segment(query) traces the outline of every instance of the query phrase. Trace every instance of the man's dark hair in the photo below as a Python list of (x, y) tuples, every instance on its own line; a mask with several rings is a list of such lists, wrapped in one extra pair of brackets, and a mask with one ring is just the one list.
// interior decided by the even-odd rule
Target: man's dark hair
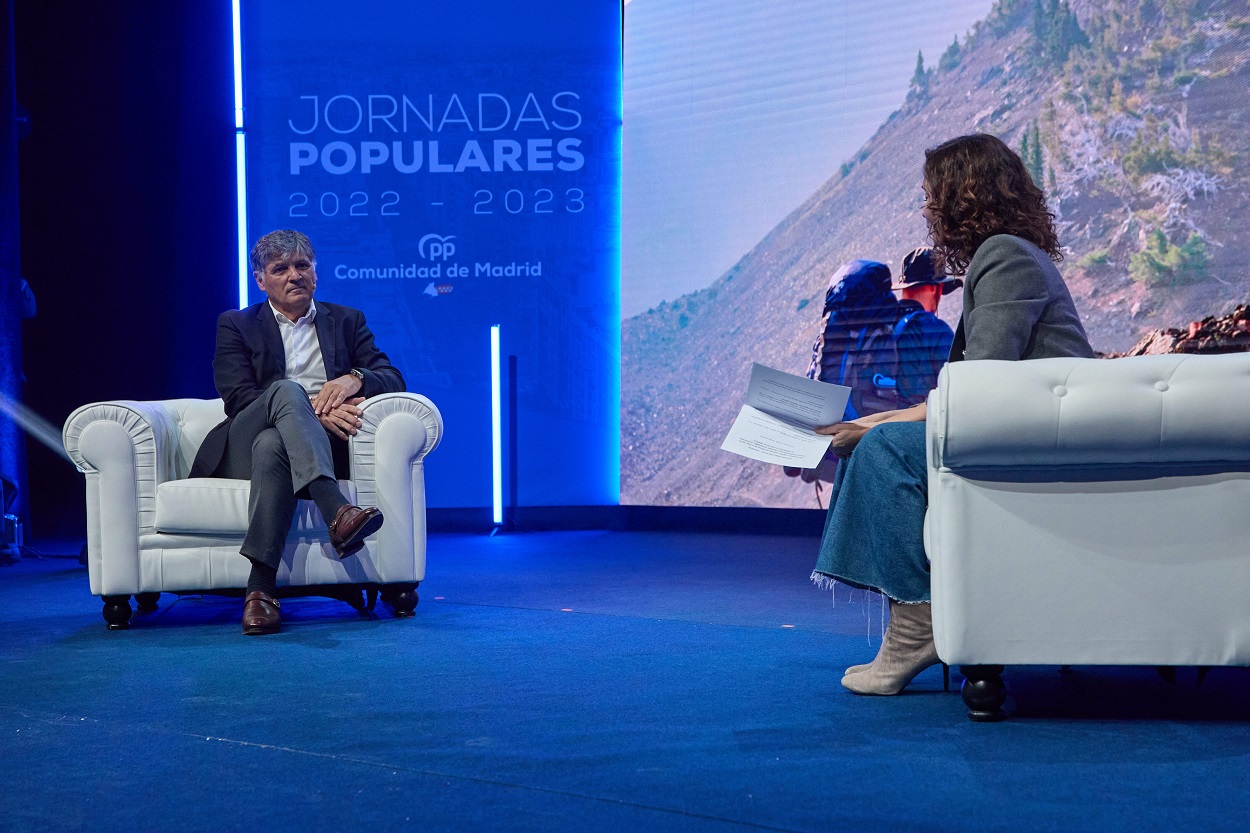
[(1010, 234), (1027, 240), (1045, 252), (1056, 262), (1062, 259), (1053, 214), (1049, 211), (1044, 194), (1033, 181), (1019, 156), (998, 138), (987, 134), (971, 134), (952, 139), (926, 151), (924, 169), (934, 249), (950, 274), (963, 276), (978, 246), (995, 234)]
[(315, 263), (315, 253), (311, 242), (307, 236), (296, 230), (285, 229), (272, 231), (259, 238), (251, 250), (249, 259), (251, 268), (254, 274), (262, 274), (269, 263), (277, 259), (300, 255)]

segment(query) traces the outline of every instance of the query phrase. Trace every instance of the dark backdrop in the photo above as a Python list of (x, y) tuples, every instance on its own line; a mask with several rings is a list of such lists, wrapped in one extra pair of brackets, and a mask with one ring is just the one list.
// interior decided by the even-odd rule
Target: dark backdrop
[[(25, 402), (58, 427), (75, 407), (95, 400), (214, 397), (210, 369), (216, 313), (237, 303), (237, 274), (230, 4), (224, 0), (159, 1), (92, 4), (46, 0), (15, 0), (17, 99), (30, 111), (32, 131), (19, 145), (22, 270), (37, 295), (39, 314), (24, 324)], [(85, 537), (84, 478), (70, 465), (34, 442), (28, 443), (30, 522), (34, 537)]]

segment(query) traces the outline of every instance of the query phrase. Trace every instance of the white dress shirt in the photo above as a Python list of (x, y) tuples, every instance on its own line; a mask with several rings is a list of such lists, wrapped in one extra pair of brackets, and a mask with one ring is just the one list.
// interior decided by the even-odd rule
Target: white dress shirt
[(311, 397), (319, 392), (327, 380), (327, 375), (314, 322), (317, 312), (315, 302), (310, 302), (309, 311), (294, 323), (269, 303), (278, 324), (282, 339), (285, 359), (285, 378), (299, 383)]

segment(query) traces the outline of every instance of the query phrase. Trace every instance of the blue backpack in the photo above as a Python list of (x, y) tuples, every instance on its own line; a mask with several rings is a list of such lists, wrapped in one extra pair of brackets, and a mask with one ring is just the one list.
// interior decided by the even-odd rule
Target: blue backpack
[(861, 333), (856, 347), (843, 353), (839, 384), (852, 386), (852, 392), (845, 418), (850, 419), (874, 413), (906, 408), (924, 401), (924, 396), (908, 396), (900, 389), (900, 338), (914, 318), (925, 310), (914, 310), (902, 316), (893, 327), (879, 327), (865, 328)]
[(814, 346), (807, 377), (852, 387), (845, 419), (907, 407), (912, 404), (899, 392), (897, 382), (899, 367), (898, 339), (918, 311), (902, 315), (898, 303), (890, 289), (890, 269), (885, 264), (866, 260), (855, 260), (843, 265), (831, 279), (827, 292), (820, 333)]

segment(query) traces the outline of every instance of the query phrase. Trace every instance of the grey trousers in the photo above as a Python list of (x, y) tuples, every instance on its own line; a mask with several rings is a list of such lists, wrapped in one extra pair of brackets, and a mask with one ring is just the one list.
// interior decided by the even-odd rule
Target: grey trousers
[(265, 393), (242, 410), (230, 424), (225, 456), (218, 476), (250, 480), (249, 525), (240, 552), (250, 559), (277, 569), (296, 509), (299, 493), (319, 477), (335, 477), (330, 438), (318, 420), (305, 390), (295, 381), (281, 380), (272, 384)]

